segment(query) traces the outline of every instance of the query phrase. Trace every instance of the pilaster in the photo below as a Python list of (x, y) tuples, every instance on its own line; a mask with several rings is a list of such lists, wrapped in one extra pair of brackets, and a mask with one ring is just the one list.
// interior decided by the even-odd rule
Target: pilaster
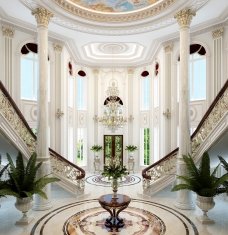
[(212, 30), (213, 44), (213, 89), (213, 99), (217, 95), (221, 88), (224, 82), (223, 79), (223, 49), (222, 51), (223, 45), (223, 36), (224, 28), (222, 27), (223, 28), (219, 28), (213, 31)]
[(2, 33), (4, 40), (4, 45), (3, 56), (4, 60), (3, 69), (3, 77), (2, 79), (4, 83), (6, 88), (12, 97), (13, 95), (13, 64), (12, 45), (12, 41), (14, 37), (14, 34), (15, 32), (13, 27), (8, 25), (3, 25), (2, 28)]

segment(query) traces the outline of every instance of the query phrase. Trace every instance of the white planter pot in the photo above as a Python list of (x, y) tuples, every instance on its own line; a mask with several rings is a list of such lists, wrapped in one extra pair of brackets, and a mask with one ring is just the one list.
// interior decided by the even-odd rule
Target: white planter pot
[(18, 225), (26, 225), (30, 223), (33, 219), (33, 217), (28, 217), (27, 212), (31, 209), (33, 205), (33, 201), (32, 198), (28, 197), (24, 198), (16, 198), (15, 207), (20, 211), (24, 214), (23, 215), (20, 220), (19, 220), (15, 223)]
[(206, 197), (197, 195), (196, 203), (199, 208), (203, 211), (203, 215), (196, 218), (202, 223), (205, 224), (210, 224), (215, 222), (207, 216), (207, 212), (215, 206), (214, 198), (212, 197)]

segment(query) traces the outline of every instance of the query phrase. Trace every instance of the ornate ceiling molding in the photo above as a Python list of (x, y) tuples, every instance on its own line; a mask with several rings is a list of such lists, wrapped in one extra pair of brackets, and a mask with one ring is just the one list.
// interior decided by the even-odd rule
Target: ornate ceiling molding
[(135, 34), (152, 31), (166, 27), (176, 23), (174, 17), (174, 13), (184, 8), (189, 8), (196, 11), (209, 1), (207, 0), (161, 0), (150, 6), (136, 11), (116, 13), (107, 13), (90, 10), (81, 7), (75, 4), (73, 5), (71, 1), (63, 0), (23, 0), (19, 0), (31, 10), (39, 6), (45, 7), (54, 13), (54, 17), (50, 20), (54, 23), (70, 29), (94, 34), (113, 35), (118, 35)]
[(83, 7), (79, 5), (74, 3), (73, 1), (59, 0), (52, 0), (52, 3), (53, 2), (66, 11), (76, 16), (93, 21), (102, 22), (116, 23), (119, 22), (130, 22), (143, 19), (157, 15), (164, 11), (177, 1), (178, 0), (161, 0), (155, 3), (149, 5), (149, 7), (146, 7), (142, 9), (129, 12), (119, 12), (121, 13), (105, 12), (97, 11)]

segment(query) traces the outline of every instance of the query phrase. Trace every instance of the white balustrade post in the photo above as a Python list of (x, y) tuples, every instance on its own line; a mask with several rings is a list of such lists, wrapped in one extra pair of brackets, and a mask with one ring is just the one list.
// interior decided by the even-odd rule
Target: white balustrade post
[[(183, 155), (191, 154), (190, 126), (189, 119), (189, 87), (188, 83), (189, 77), (189, 49), (190, 43), (189, 34), (190, 36), (189, 29), (192, 18), (195, 14), (191, 9), (183, 9), (175, 14), (175, 20), (176, 18), (180, 28), (180, 63), (179, 100), (179, 151), (177, 161), (177, 175), (186, 175), (186, 166), (183, 160)], [(182, 190), (177, 192), (177, 196), (176, 207), (183, 209), (193, 209), (192, 195), (190, 191), (186, 190)]]
[[(43, 163), (38, 175), (38, 177), (45, 175), (50, 174), (51, 170), (49, 151), (48, 126), (48, 65), (48, 25), (49, 21), (53, 14), (47, 10), (43, 8), (36, 8), (32, 13), (35, 17), (37, 22), (38, 38), (38, 46), (39, 68), (39, 77), (38, 108), (38, 117), (37, 140), (37, 160)], [(51, 206), (50, 198), (51, 194), (51, 189), (49, 184), (44, 189), (49, 199), (44, 199), (37, 195), (35, 196), (35, 200), (34, 209), (39, 210), (45, 210), (50, 208)]]

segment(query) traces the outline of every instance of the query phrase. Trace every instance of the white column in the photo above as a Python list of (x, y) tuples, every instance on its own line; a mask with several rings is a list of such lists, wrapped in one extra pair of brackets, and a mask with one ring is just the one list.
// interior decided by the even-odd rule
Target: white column
[(222, 28), (218, 28), (220, 29), (217, 29), (212, 32), (213, 40), (213, 95), (212, 100), (213, 100), (220, 90), (227, 78), (226, 79), (225, 77), (223, 81), (223, 42), (222, 40), (224, 29)]
[[(94, 91), (94, 103), (93, 101), (94, 109), (94, 114), (97, 118), (98, 116), (98, 80), (99, 70), (97, 69), (93, 69), (94, 79), (94, 88), (93, 93)], [(102, 146), (102, 143), (98, 143), (99, 139), (98, 141), (98, 119), (97, 121), (95, 117), (94, 122), (94, 144), (99, 144), (99, 145), (101, 144)]]
[[(47, 10), (43, 8), (36, 8), (32, 13), (35, 17), (37, 22), (38, 38), (38, 45), (39, 67), (39, 81), (38, 104), (38, 117), (37, 140), (37, 153), (38, 161), (42, 162), (42, 166), (37, 177), (45, 175), (50, 174), (51, 170), (49, 151), (48, 126), (48, 25), (49, 21), (53, 14)], [(48, 198), (47, 200), (40, 197), (36, 195), (35, 200), (34, 209), (38, 210), (42, 210), (49, 209), (51, 206), (50, 198), (51, 194), (51, 186), (50, 184), (44, 188)]]
[[(186, 175), (186, 167), (184, 162), (182, 156), (187, 154), (191, 154), (190, 126), (189, 119), (189, 88), (188, 84), (189, 76), (189, 47), (190, 43), (189, 36), (189, 29), (192, 18), (195, 14), (192, 10), (188, 9), (184, 9), (175, 14), (175, 18), (176, 18), (180, 28), (180, 67), (179, 98), (179, 150), (177, 164), (177, 175)], [(193, 209), (193, 204), (191, 196), (191, 192), (187, 190), (181, 190), (177, 192), (177, 197), (176, 206), (181, 209)]]
[(55, 58), (54, 71), (54, 77), (53, 82), (51, 88), (51, 103), (50, 107), (51, 111), (51, 120), (50, 124), (51, 130), (51, 137), (50, 142), (51, 146), (56, 152), (61, 153), (61, 122), (63, 114), (63, 112), (61, 108), (61, 88), (62, 68), (62, 50), (63, 46), (57, 43), (53, 44)]
[(12, 74), (13, 70), (13, 66), (12, 49), (12, 40), (14, 36), (14, 30), (11, 26), (7, 26), (3, 25), (2, 27), (2, 31), (4, 39), (4, 52), (3, 50), (4, 56), (3, 55), (4, 60), (4, 64), (3, 79), (2, 77), (3, 83), (4, 83), (6, 88), (12, 97), (13, 95), (13, 89), (12, 82), (13, 78)]
[(171, 151), (171, 139), (174, 137), (171, 137), (171, 120), (172, 116), (171, 111), (171, 77), (172, 79), (171, 72), (171, 66), (173, 45), (174, 44), (171, 43), (164, 45), (164, 75), (163, 77), (161, 87), (162, 85), (162, 90), (161, 94), (163, 94), (161, 97), (161, 110), (162, 114), (161, 123), (161, 136), (160, 140), (162, 144), (160, 151), (161, 157), (165, 156), (167, 154)]

